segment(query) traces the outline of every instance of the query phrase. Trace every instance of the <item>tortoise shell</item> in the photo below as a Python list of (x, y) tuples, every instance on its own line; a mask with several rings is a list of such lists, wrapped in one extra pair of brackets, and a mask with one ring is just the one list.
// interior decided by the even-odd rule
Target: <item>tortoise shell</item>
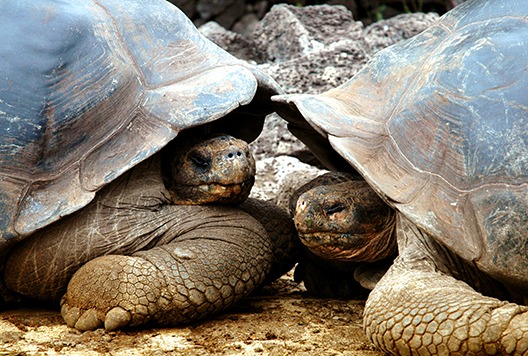
[(526, 287), (528, 283), (528, 125), (528, 2), (520, 0), (514, 1), (495, 0), (491, 1), (470, 1), (459, 6), (439, 19), (434, 25), (419, 35), (377, 53), (358, 74), (341, 86), (320, 95), (298, 95), (278, 96), (277, 101), (287, 104), (279, 109), (280, 114), (290, 121), (290, 128), (333, 168), (344, 169), (342, 162), (332, 156), (333, 149), (364, 176), (378, 194), (425, 232), (480, 269), (501, 280)]
[(5, 1), (0, 4), (0, 32), (3, 36), (0, 51), (0, 248), (85, 206), (100, 188), (159, 150), (182, 130), (216, 121), (232, 111), (233, 117), (219, 125), (224, 131), (248, 140), (254, 140), (261, 130), (264, 118), (271, 105), (261, 105), (280, 90), (275, 82), (266, 75), (236, 59), (203, 37), (181, 11), (166, 1), (112, 0), (42, 1)]

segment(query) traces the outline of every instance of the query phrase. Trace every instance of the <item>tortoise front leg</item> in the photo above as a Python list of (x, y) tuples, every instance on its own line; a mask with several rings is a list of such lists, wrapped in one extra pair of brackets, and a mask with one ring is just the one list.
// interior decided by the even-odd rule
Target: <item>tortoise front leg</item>
[(467, 284), (439, 271), (426, 244), (420, 244), (424, 237), (417, 228), (402, 218), (399, 233), (405, 234), (402, 252), (393, 265), (371, 293), (365, 307), (364, 318), (364, 330), (377, 347), (388, 353), (398, 355), (418, 354), (422, 355), (481, 354), (507, 354), (522, 355), (528, 353), (528, 307), (485, 296), (477, 292)]
[[(148, 322), (163, 324), (175, 324), (204, 317), (226, 308), (247, 294), (267, 278), (277, 278), (293, 266), (297, 245), (294, 238), (295, 229), (287, 213), (268, 206), (258, 206), (252, 201), (242, 204), (247, 213), (237, 208), (221, 206), (171, 205), (161, 180), (159, 162), (153, 159), (142, 163), (104, 188), (90, 204), (83, 209), (38, 232), (13, 248), (7, 260), (5, 270), (5, 282), (10, 289), (26, 297), (57, 302), (67, 292), (62, 302), (63, 315), (69, 325), (82, 329), (93, 329), (104, 325), (108, 329), (137, 325)], [(270, 264), (276, 265), (270, 273)]]
[[(136, 252), (129, 256), (109, 255), (97, 258), (87, 263), (75, 273), (62, 300), (62, 315), (69, 326), (84, 330), (95, 329), (103, 326), (108, 330), (148, 323), (160, 325), (172, 325), (199, 319), (225, 309), (248, 294), (264, 280), (270, 268), (272, 256), (271, 244), (266, 232), (259, 223), (247, 214), (235, 209), (224, 207), (194, 207), (202, 222), (199, 226), (193, 225), (189, 231), (179, 235), (176, 240), (147, 250)], [(182, 207), (166, 206), (163, 210), (175, 209), (179, 212)]]

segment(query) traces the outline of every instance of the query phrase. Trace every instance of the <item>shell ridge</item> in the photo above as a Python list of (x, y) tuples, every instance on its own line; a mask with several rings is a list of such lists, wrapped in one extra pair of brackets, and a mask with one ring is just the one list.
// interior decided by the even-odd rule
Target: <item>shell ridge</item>
[(131, 62), (132, 66), (136, 69), (137, 78), (142, 86), (145, 87), (145, 77), (137, 61), (129, 47), (124, 39), (120, 30), (114, 17), (108, 9), (104, 6), (103, 6), (99, 0), (93, 0), (96, 5), (103, 10), (112, 24), (113, 30), (114, 28), (114, 33), (119, 40), (120, 43), (124, 49), (126, 53), (128, 58)]

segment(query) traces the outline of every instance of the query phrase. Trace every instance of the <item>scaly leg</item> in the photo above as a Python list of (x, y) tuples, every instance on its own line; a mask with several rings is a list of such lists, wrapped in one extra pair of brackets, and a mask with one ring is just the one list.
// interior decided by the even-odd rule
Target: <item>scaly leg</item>
[(374, 344), (380, 349), (390, 354), (403, 355), (418, 354), (422, 355), (485, 354), (504, 354), (523, 355), (528, 354), (528, 307), (485, 296), (477, 292), (467, 284), (445, 273), (440, 272), (431, 249), (424, 239), (428, 238), (409, 222), (401, 218), (398, 233), (406, 236), (398, 236), (398, 244), (402, 243), (403, 249), (393, 265), (371, 293), (366, 304), (364, 316), (364, 329)]
[(76, 272), (68, 285), (68, 289), (62, 301), (62, 314), (68, 325), (84, 331), (104, 326), (108, 330), (150, 323), (161, 325), (172, 325), (202, 318), (225, 309), (248, 294), (264, 280), (270, 268), (271, 260), (271, 244), (265, 230), (250, 216), (235, 209), (210, 207), (211, 214), (205, 218), (206, 223), (179, 236), (177, 240), (148, 250), (136, 252), (130, 256), (109, 255), (97, 258), (89, 262)]

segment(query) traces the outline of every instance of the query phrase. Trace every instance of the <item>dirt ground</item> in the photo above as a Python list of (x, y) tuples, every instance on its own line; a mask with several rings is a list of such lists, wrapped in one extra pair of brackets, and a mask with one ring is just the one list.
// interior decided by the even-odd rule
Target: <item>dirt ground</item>
[(265, 287), (227, 312), (205, 321), (181, 327), (109, 332), (102, 330), (79, 332), (66, 326), (57, 310), (41, 309), (24, 309), (0, 312), (0, 355), (97, 355), (101, 354), (118, 355), (156, 355), (163, 354), (186, 355), (371, 355), (381, 355), (372, 348), (361, 328), (361, 317), (365, 301), (316, 299), (309, 296), (302, 286), (293, 282), (291, 274), (287, 274), (270, 286)]

